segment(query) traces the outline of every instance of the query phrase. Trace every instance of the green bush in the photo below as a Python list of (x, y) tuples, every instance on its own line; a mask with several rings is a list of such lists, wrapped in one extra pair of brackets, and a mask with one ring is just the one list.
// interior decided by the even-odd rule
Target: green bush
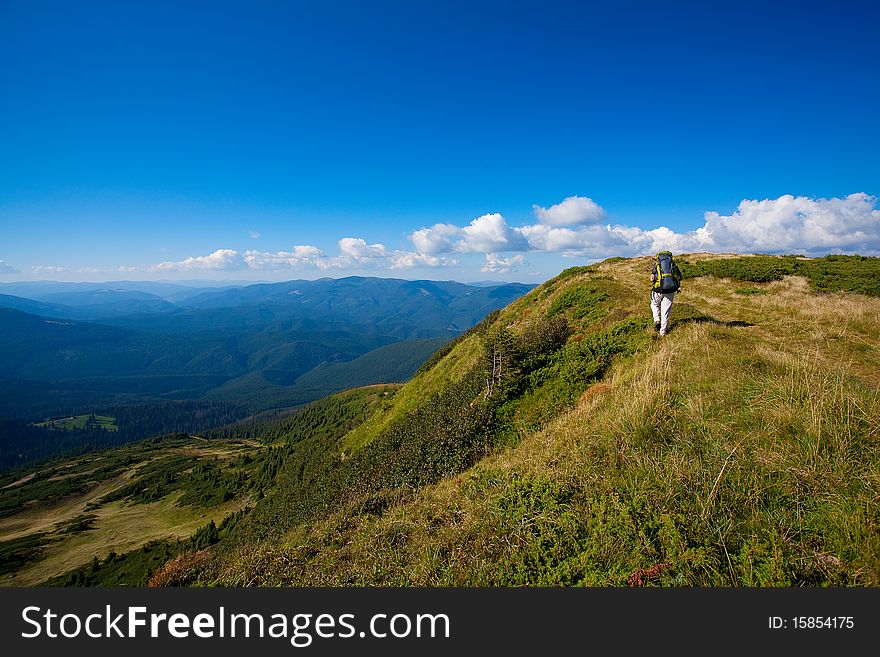
[(734, 258), (714, 259), (691, 263), (687, 261), (680, 261), (679, 266), (684, 279), (710, 275), (722, 278), (729, 278), (741, 281), (758, 282), (768, 282), (782, 279), (785, 275), (793, 275), (799, 273), (797, 259), (789, 256), (780, 257), (759, 255)]
[(604, 292), (593, 287), (583, 286), (577, 286), (560, 293), (550, 306), (547, 314), (549, 318), (569, 310), (572, 318), (593, 320), (598, 318), (605, 309), (606, 304), (601, 303), (608, 299), (608, 295)]
[(51, 544), (52, 540), (46, 533), (39, 533), (0, 542), (0, 576), (9, 573), (13, 573), (25, 565), (36, 559), (46, 545)]
[(572, 277), (589, 273), (593, 273), (595, 270), (595, 266), (591, 265), (585, 266), (577, 266), (568, 268), (564, 270), (559, 274), (548, 282), (552, 288), (552, 284), (557, 283)]
[(607, 329), (590, 335), (578, 341), (573, 341), (556, 350), (545, 352), (541, 358), (531, 356), (528, 364), (515, 395), (504, 401), (499, 408), (495, 442), (503, 444), (515, 444), (524, 436), (541, 428), (550, 420), (574, 404), (589, 385), (602, 378), (615, 357), (634, 354), (649, 339), (646, 334), (647, 319), (625, 318)]
[[(684, 279), (708, 275), (741, 281), (756, 282), (768, 282), (779, 280), (788, 275), (803, 275), (814, 290), (821, 292), (845, 291), (880, 297), (880, 258), (854, 255), (830, 255), (823, 258), (809, 259), (789, 255), (780, 256), (757, 255), (732, 258), (706, 260), (694, 263), (683, 260), (679, 263)], [(736, 291), (741, 294), (756, 294), (756, 292)]]
[(500, 310), (496, 309), (486, 315), (486, 317), (474, 326), (447, 343), (435, 352), (419, 368), (414, 375), (414, 377), (426, 372), (433, 368), (439, 361), (453, 350), (460, 343), (473, 334), (484, 335), (489, 330), (500, 315)]
[(871, 296), (880, 296), (880, 258), (874, 257), (835, 255), (829, 255), (824, 258), (810, 261), (805, 273), (814, 289), (821, 291), (843, 291), (863, 294)]

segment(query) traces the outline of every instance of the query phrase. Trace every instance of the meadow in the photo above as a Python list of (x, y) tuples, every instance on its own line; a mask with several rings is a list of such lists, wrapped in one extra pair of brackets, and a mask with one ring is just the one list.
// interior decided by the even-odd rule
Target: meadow
[[(201, 565), (201, 583), (231, 585), (365, 585), (486, 586), (509, 585), (811, 586), (880, 584), (880, 512), (878, 506), (880, 447), (880, 299), (859, 293), (817, 291), (806, 276), (785, 273), (763, 281), (766, 262), (757, 259), (755, 271), (718, 269), (727, 275), (690, 275), (673, 308), (673, 327), (667, 338), (657, 339), (649, 324), (647, 275), (651, 259), (621, 259), (568, 271), (511, 305), (462, 341), (397, 394), (391, 406), (336, 442), (364, 484), (330, 496), (276, 530), (248, 533), (248, 518), (231, 538)], [(315, 477), (293, 497), (273, 500), (277, 514), (332, 489), (330, 481)], [(531, 329), (565, 317), (565, 333), (529, 350)], [(489, 393), (497, 354), (506, 352), (512, 368)], [(431, 408), (445, 408), (446, 424), (461, 441), (443, 440), (442, 415)], [(707, 269), (726, 259), (694, 255), (692, 262)], [(744, 282), (761, 293), (738, 293)], [(421, 447), (406, 449), (403, 436)], [(433, 439), (417, 442), (426, 431)], [(405, 433), (414, 422), (420, 431)]]

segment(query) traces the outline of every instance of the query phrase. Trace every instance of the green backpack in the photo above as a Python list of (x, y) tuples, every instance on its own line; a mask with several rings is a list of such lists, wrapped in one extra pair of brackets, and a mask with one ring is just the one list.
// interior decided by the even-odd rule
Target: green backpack
[(672, 293), (678, 291), (680, 287), (681, 278), (681, 274), (673, 259), (671, 251), (660, 251), (655, 258), (655, 277), (653, 289), (661, 293)]

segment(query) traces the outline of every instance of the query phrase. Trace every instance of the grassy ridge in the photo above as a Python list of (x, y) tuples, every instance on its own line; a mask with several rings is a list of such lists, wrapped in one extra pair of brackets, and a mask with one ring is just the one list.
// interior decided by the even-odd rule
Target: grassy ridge
[[(490, 384), (488, 366), (499, 354), (516, 368), (509, 377), (499, 375), (483, 443), (486, 456), (458, 473), (430, 478), (432, 445), (460, 451), (469, 443), (446, 442), (435, 432), (428, 445), (417, 441), (432, 426), (431, 403), (415, 404), (394, 419), (372, 418), (373, 439), (351, 459), (378, 449), (407, 421), (420, 429), (404, 437), (418, 446), (416, 460), (400, 449), (385, 453), (397, 461), (384, 472), (407, 472), (405, 479), (386, 478), (378, 495), (362, 489), (260, 541), (228, 551), (202, 571), (201, 582), (222, 584), (395, 585), (880, 585), (880, 513), (875, 502), (880, 491), (880, 399), (875, 356), (880, 348), (880, 301), (837, 293), (832, 303), (815, 306), (809, 286), (797, 277), (760, 283), (763, 294), (738, 294), (722, 277), (692, 277), (674, 308), (671, 336), (653, 344), (647, 318), (645, 270), (649, 259), (615, 260), (565, 273), (505, 309), (485, 332), (467, 337), (437, 363), (482, 374), (472, 385), (474, 404)], [(532, 325), (543, 336), (555, 315), (566, 318), (564, 343), (522, 350)], [(415, 381), (397, 397), (415, 400), (420, 393)], [(756, 260), (756, 269), (739, 280), (763, 277), (763, 261)], [(456, 404), (440, 396), (449, 416)]]
[[(637, 300), (628, 289), (609, 279), (582, 272), (557, 281), (563, 303), (556, 294), (528, 295), (513, 307), (490, 317), (461, 339), (450, 352), (438, 354), (434, 365), (401, 388), (389, 404), (335, 444), (331, 437), (293, 457), (280, 477), (276, 494), (261, 501), (225, 547), (218, 562), (257, 565), (251, 550), (282, 540), (287, 532), (297, 536), (338, 513), (350, 518), (376, 518), (411, 499), (416, 491), (469, 468), (483, 458), (521, 440), (575, 404), (582, 393), (600, 378), (618, 357), (628, 357), (650, 342), (645, 320), (633, 317)], [(276, 583), (276, 574), (246, 567), (246, 574), (235, 574), (216, 564), (206, 569), (206, 581), (229, 583)], [(590, 293), (579, 293), (586, 283)]]

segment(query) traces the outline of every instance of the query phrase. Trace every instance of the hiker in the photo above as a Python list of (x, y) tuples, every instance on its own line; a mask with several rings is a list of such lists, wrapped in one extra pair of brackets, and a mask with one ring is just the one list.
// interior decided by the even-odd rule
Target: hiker
[(655, 330), (659, 331), (659, 336), (665, 336), (668, 330), (670, 314), (675, 292), (679, 290), (682, 277), (681, 273), (674, 261), (670, 251), (661, 251), (656, 255), (651, 272), (652, 289), (651, 294), (651, 307)]

